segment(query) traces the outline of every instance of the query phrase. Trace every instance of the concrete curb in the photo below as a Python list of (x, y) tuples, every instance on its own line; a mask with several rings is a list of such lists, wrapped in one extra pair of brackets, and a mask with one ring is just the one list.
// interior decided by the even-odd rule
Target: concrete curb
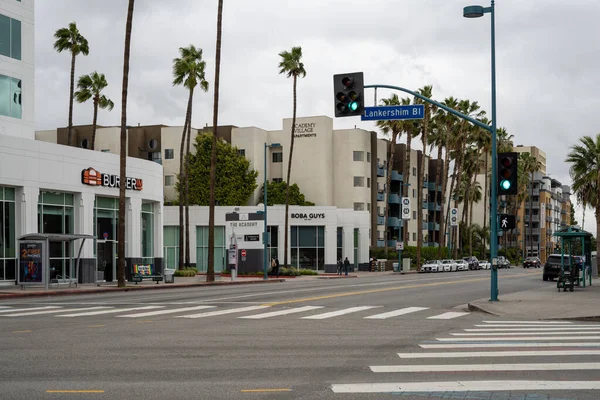
[(469, 311), (481, 312), (487, 314), (500, 317), (502, 315), (491, 311), (481, 306), (474, 303), (468, 303), (467, 307)]
[(336, 275), (332, 275), (334, 276), (318, 276), (317, 279), (343, 279), (352, 278), (356, 278), (359, 276), (355, 275), (342, 276)]
[(285, 282), (285, 279), (272, 279), (266, 280), (223, 282), (198, 283), (181, 285), (173, 284), (138, 286), (128, 286), (123, 288), (113, 287), (102, 287), (86, 290), (79, 290), (69, 289), (44, 292), (20, 292), (16, 293), (0, 294), (0, 300), (14, 298), (37, 297), (62, 296), (108, 293), (133, 291), (152, 290), (182, 289), (187, 288), (209, 287), (227, 285), (236, 285), (259, 284)]

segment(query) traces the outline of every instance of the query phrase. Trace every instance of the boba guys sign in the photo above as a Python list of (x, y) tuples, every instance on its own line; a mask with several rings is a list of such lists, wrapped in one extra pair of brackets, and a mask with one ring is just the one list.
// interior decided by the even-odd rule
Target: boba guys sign
[[(90, 167), (91, 168), (84, 169), (81, 174), (81, 182), (86, 185), (102, 187), (120, 188), (120, 176), (102, 173)], [(143, 190), (143, 180), (138, 178), (134, 178), (126, 177), (126, 189), (138, 191)]]
[(300, 212), (298, 213), (291, 213), (291, 218), (294, 219), (312, 220), (315, 219), (325, 219), (325, 213), (304, 213)]

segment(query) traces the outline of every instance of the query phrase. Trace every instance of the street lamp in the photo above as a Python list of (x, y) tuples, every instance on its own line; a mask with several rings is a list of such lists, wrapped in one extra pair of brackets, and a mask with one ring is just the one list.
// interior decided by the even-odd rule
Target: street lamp
[(498, 278), (497, 269), (493, 269), (493, 263), (497, 256), (497, 242), (498, 238), (497, 231), (497, 225), (498, 221), (497, 214), (497, 195), (496, 191), (497, 171), (496, 161), (497, 157), (497, 134), (496, 129), (497, 125), (496, 116), (496, 88), (495, 65), (495, 29), (494, 0), (491, 0), (491, 6), (485, 8), (478, 5), (464, 7), (463, 16), (467, 18), (476, 18), (481, 17), (486, 13), (490, 13), (491, 19), (491, 79), (492, 101), (492, 127), (491, 131), (492, 141), (492, 149), (491, 194), (490, 224), (491, 230), (490, 256), (492, 265), (491, 272), (491, 301), (498, 301)]
[(267, 172), (267, 148), (278, 148), (283, 147), (278, 143), (273, 143), (270, 145), (264, 142), (264, 184), (263, 189), (264, 197), (263, 201), (264, 207), (264, 231), (263, 236), (264, 252), (263, 259), (264, 276), (264, 280), (268, 280), (267, 268), (268, 270), (268, 261), (270, 257), (267, 257), (268, 250), (267, 211)]

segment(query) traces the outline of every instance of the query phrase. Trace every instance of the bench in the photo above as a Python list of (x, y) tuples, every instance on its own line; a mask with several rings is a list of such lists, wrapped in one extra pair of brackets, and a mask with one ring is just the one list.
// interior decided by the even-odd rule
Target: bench
[(54, 286), (55, 284), (58, 289), (61, 285), (68, 285), (68, 287), (73, 287), (71, 286), (77, 287), (78, 284), (77, 279), (66, 276), (57, 275), (56, 278), (50, 279), (49, 286), (50, 287)]
[(163, 281), (163, 275), (155, 272), (153, 264), (145, 265), (140, 265), (134, 264), (133, 267), (132, 280), (136, 285), (146, 279), (150, 279), (158, 284), (161, 281)]

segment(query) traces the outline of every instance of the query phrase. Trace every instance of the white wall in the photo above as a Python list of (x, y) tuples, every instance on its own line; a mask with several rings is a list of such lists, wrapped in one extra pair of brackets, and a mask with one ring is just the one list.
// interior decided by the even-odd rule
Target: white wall
[[(362, 203), (366, 212), (368, 208), (367, 204), (371, 203), (371, 192), (374, 185), (376, 188), (376, 182), (370, 182), (370, 187), (368, 187), (368, 182), (371, 178), (371, 173), (372, 163), (367, 162), (367, 152), (371, 152), (371, 143), (370, 132), (364, 130), (351, 129), (347, 130), (336, 130), (333, 139), (334, 146), (333, 157), (333, 204), (341, 208), (345, 208), (354, 209), (354, 203)], [(363, 177), (364, 187), (354, 187), (354, 176), (359, 177)], [(353, 156), (353, 151), (361, 151), (363, 154), (363, 161), (354, 161)]]

